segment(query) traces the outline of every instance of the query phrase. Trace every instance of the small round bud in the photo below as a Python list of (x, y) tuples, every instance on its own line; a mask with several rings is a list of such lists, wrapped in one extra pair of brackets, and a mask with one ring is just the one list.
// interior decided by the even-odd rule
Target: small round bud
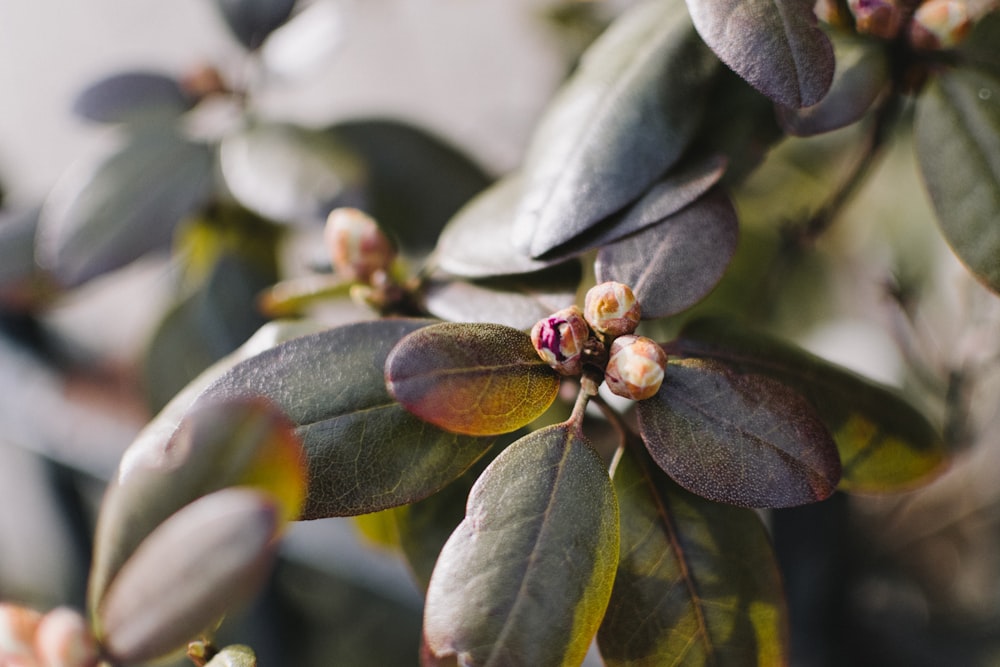
[(655, 341), (641, 336), (627, 335), (617, 338), (611, 345), (610, 356), (605, 373), (605, 381), (611, 391), (617, 395), (634, 400), (642, 400), (652, 397), (659, 389), (663, 380), (668, 356)]
[(329, 214), (324, 233), (325, 241), (333, 266), (340, 275), (353, 280), (368, 281), (376, 272), (388, 269), (396, 255), (394, 245), (370, 216), (355, 208), (342, 207), (334, 210)]
[(584, 315), (588, 323), (598, 332), (612, 336), (630, 334), (635, 331), (641, 317), (641, 309), (631, 289), (626, 284), (608, 281), (594, 286), (586, 293)]
[(579, 375), (582, 369), (582, 353), (591, 332), (579, 308), (575, 306), (571, 306), (537, 322), (531, 330), (531, 340), (540, 357), (557, 371), (565, 375)]
[(99, 655), (96, 644), (86, 622), (80, 613), (66, 607), (60, 607), (48, 612), (41, 620), (35, 638), (35, 651), (43, 665), (54, 667), (92, 667), (97, 664)]
[(963, 0), (928, 0), (917, 8), (910, 23), (908, 35), (909, 41), (916, 49), (935, 50), (954, 47), (963, 41), (969, 32), (972, 24), (967, 3)]
[(860, 34), (866, 34), (889, 40), (893, 39), (899, 35), (907, 15), (904, 3), (899, 0), (848, 0), (848, 6), (855, 19), (855, 29)]

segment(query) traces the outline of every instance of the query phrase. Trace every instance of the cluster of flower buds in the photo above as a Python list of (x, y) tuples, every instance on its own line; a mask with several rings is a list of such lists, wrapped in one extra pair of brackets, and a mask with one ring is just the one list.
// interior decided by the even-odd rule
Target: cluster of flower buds
[(34, 610), (9, 604), (0, 604), (0, 665), (7, 667), (95, 667), (99, 658), (97, 646), (82, 615), (74, 610), (64, 607), (57, 608), (43, 615)]
[(374, 276), (387, 272), (396, 256), (396, 249), (391, 241), (371, 216), (356, 208), (342, 207), (334, 210), (329, 214), (324, 232), (324, 237), (328, 252), (334, 268), (339, 275), (346, 279), (362, 282), (370, 282)]
[(615, 394), (635, 400), (642, 400), (653, 396), (659, 389), (663, 381), (667, 358), (661, 347), (649, 338), (633, 335), (640, 321), (641, 309), (632, 291), (627, 285), (616, 282), (605, 282), (595, 286), (586, 293), (584, 311), (574, 306), (559, 311), (535, 324), (531, 331), (531, 339), (540, 357), (560, 373), (566, 375), (579, 375), (587, 364), (600, 364), (609, 389)]
[[(974, 21), (970, 9), (968, 0), (926, 0), (914, 8), (914, 3), (907, 0), (847, 0), (848, 7), (854, 19), (854, 24), (856, 32), (888, 40), (904, 35), (913, 47), (924, 50), (934, 50), (952, 48), (961, 42), (967, 35)], [(840, 24), (840, 18), (832, 0), (818, 0), (815, 10), (818, 17), (832, 24)]]

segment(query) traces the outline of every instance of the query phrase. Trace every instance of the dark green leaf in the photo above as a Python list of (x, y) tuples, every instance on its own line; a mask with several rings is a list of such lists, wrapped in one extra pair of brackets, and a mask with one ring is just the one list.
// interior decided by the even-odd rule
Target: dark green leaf
[(646, 445), (659, 466), (685, 489), (709, 499), (745, 507), (784, 507), (819, 501), (834, 493), (842, 469), (833, 440), (810, 403), (787, 386), (767, 376), (746, 372), (715, 360), (687, 359), (669, 362), (662, 387), (655, 397), (637, 403), (640, 430)]
[(385, 119), (348, 121), (332, 126), (329, 131), (339, 142), (358, 156), (365, 165), (365, 209), (396, 239), (404, 252), (425, 253), (433, 248), (446, 222), (470, 199), (489, 185), (491, 178), (468, 157), (438, 137), (401, 122)]
[(598, 282), (615, 281), (630, 285), (642, 307), (643, 319), (653, 319), (677, 313), (690, 307), (706, 296), (721, 279), (736, 249), (738, 226), (735, 209), (725, 193), (716, 191), (668, 218), (662, 222), (604, 248), (598, 254), (595, 269)]
[(940, 73), (920, 98), (915, 121), (916, 150), (922, 172), (945, 237), (956, 254), (976, 277), (995, 292), (1000, 292), (1000, 157), (1000, 78), (972, 70), (954, 70)]
[(556, 425), (526, 436), (501, 453), (475, 484), (470, 495), (465, 518), (447, 542), (432, 576), (425, 606), (424, 643), (425, 664), (526, 665), (580, 665), (604, 613), (618, 560), (618, 509), (611, 483), (600, 457), (568, 425)]
[(179, 82), (174, 78), (160, 73), (144, 71), (129, 71), (106, 77), (90, 85), (78, 94), (73, 104), (73, 112), (82, 118), (105, 123), (126, 123), (153, 120), (169, 121), (176, 118), (193, 107), (196, 100), (183, 90)]
[(364, 177), (363, 167), (358, 158), (330, 134), (287, 124), (260, 123), (223, 137), (220, 147), (220, 166), (227, 185), (241, 204), (265, 217), (282, 222), (321, 222), (333, 207), (351, 203), (358, 198), (358, 189)]
[(213, 158), (208, 146), (188, 141), (174, 133), (164, 130), (133, 135), (121, 150), (107, 158), (88, 174), (72, 173), (60, 183), (44, 205), (39, 223), (38, 258), (65, 285), (74, 286), (102, 273), (124, 266), (149, 251), (167, 245), (178, 221), (204, 202), (213, 185)]
[(767, 533), (755, 511), (705, 500), (687, 492), (671, 481), (643, 451), (626, 450), (615, 472), (614, 483), (620, 506), (621, 539), (619, 564), (609, 606), (597, 637), (603, 659), (609, 667), (648, 665), (696, 665), (777, 667), (788, 663), (787, 615), (780, 576)]
[(38, 225), (39, 213), (37, 208), (15, 211), (7, 210), (0, 213), (0, 293), (6, 288), (16, 285), (31, 278), (38, 270), (35, 260), (35, 239)]
[(488, 323), (441, 323), (420, 330), (406, 336), (392, 351), (385, 363), (385, 378), (391, 395), (414, 414), (423, 420), (454, 432), (476, 435), (491, 435), (511, 432), (529, 423), (541, 415), (555, 399), (559, 385), (558, 374), (539, 358), (527, 333), (508, 326)]
[(432, 314), (445, 320), (471, 322), (492, 322), (524, 330), (530, 329), (538, 320), (573, 304), (581, 275), (579, 263), (575, 262), (536, 273), (472, 282), (444, 278), (428, 280), (425, 286), (425, 306)]
[(800, 109), (779, 107), (779, 114), (786, 131), (797, 136), (808, 136), (828, 132), (848, 125), (860, 120), (875, 101), (887, 94), (890, 83), (890, 68), (888, 54), (884, 43), (874, 40), (839, 35), (833, 42), (836, 55), (836, 68), (832, 85), (828, 94), (817, 104)]
[(289, 19), (297, 0), (216, 0), (216, 4), (233, 35), (248, 49), (256, 50), (272, 32)]
[(133, 663), (151, 660), (181, 648), (200, 632), (204, 631), (229, 609), (250, 599), (267, 577), (274, 559), (277, 533), (280, 527), (279, 512), (268, 496), (248, 489), (227, 489), (200, 498), (177, 512), (151, 533), (122, 568), (97, 611), (97, 632), (103, 648), (118, 662)]
[(790, 386), (810, 400), (836, 441), (843, 467), (842, 488), (864, 492), (898, 491), (922, 483), (942, 469), (946, 453), (942, 439), (924, 416), (893, 391), (788, 344), (761, 334), (735, 328), (731, 322), (708, 319), (689, 324), (669, 349), (670, 353), (696, 359), (717, 359), (747, 372), (770, 376)]
[(1000, 77), (1000, 26), (1000, 12), (993, 11), (980, 19), (976, 22), (966, 40), (959, 45), (958, 52), (962, 63), (991, 72), (993, 76)]
[(686, 0), (695, 26), (702, 37), (723, 62), (763, 93), (784, 106), (798, 108), (817, 104), (829, 88), (834, 74), (834, 53), (830, 41), (818, 27), (812, 3), (801, 0)]
[(718, 62), (698, 38), (678, 1), (656, 0), (640, 4), (619, 18), (589, 49), (572, 79), (563, 88), (543, 118), (531, 142), (525, 164), (523, 197), (515, 226), (515, 244), (536, 258), (568, 241), (638, 197), (678, 159), (696, 130), (704, 98)]

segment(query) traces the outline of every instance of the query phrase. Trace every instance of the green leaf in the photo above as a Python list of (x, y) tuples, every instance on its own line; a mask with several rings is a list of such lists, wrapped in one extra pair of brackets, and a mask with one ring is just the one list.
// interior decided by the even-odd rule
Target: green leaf
[(642, 318), (653, 319), (677, 313), (690, 307), (706, 296), (721, 279), (735, 252), (738, 233), (736, 212), (728, 196), (716, 190), (658, 224), (599, 250), (595, 265), (597, 282), (616, 281), (630, 285), (642, 307)]
[(243, 46), (250, 50), (254, 50), (261, 46), (270, 34), (288, 20), (296, 4), (296, 0), (216, 0), (215, 3), (230, 30)]
[(1000, 12), (994, 11), (977, 20), (966, 40), (958, 45), (958, 54), (962, 65), (983, 69), (989, 72), (994, 76), (1000, 76), (1000, 30)]
[(515, 226), (515, 244), (536, 258), (561, 245), (637, 198), (680, 157), (697, 127), (704, 98), (718, 62), (698, 38), (680, 4), (671, 0), (655, 0), (641, 3), (615, 21), (585, 54), (577, 71), (560, 92), (541, 121), (529, 147), (525, 163), (523, 197)]
[(193, 107), (196, 100), (184, 90), (176, 78), (150, 71), (127, 71), (103, 78), (91, 84), (79, 93), (73, 103), (72, 111), (82, 118), (104, 123), (125, 123), (145, 121), (172, 121)]
[(605, 611), (618, 559), (618, 509), (610, 479), (598, 454), (567, 424), (539, 430), (511, 445), (489, 466), (471, 491), (465, 518), (447, 542), (432, 576), (425, 606), (424, 637), (425, 664), (526, 665), (580, 665)]
[(947, 457), (943, 440), (924, 416), (892, 390), (772, 337), (735, 327), (731, 322), (715, 319), (705, 319), (686, 325), (680, 338), (669, 346), (669, 353), (693, 359), (716, 359), (748, 372), (770, 376), (792, 387), (810, 401), (836, 441), (842, 463), (843, 474), (840, 486), (845, 490), (865, 492), (894, 492), (919, 485), (941, 471)]
[(609, 605), (597, 637), (601, 653), (607, 667), (654, 665), (778, 666), (788, 664), (787, 614), (779, 572), (765, 527), (754, 511), (705, 500), (676, 486), (644, 452), (627, 449), (613, 476), (620, 507), (621, 542), (619, 564)]
[(206, 145), (191, 142), (168, 130), (150, 131), (132, 134), (124, 147), (107, 158), (90, 172), (68, 174), (50, 195), (43, 208), (39, 224), (38, 260), (66, 286), (76, 286), (102, 273), (122, 267), (150, 251), (167, 245), (178, 221), (203, 203), (213, 187), (213, 156)]
[(830, 41), (818, 27), (812, 3), (801, 0), (686, 0), (694, 24), (701, 36), (722, 61), (761, 92), (784, 106), (798, 108), (813, 105), (820, 101), (830, 87), (834, 71), (834, 53)]
[(0, 294), (8, 287), (14, 287), (31, 279), (39, 271), (35, 261), (35, 241), (38, 225), (39, 212), (37, 208), (17, 210), (7, 210), (0, 212)]
[(527, 333), (504, 325), (483, 323), (440, 323), (410, 334), (393, 349), (386, 362), (385, 375), (390, 393), (409, 410), (425, 421), (454, 432), (478, 435), (500, 434), (516, 430), (540, 416), (554, 402), (559, 386), (558, 374), (539, 358)]
[(715, 360), (686, 359), (669, 362), (661, 389), (654, 397), (637, 403), (640, 432), (655, 462), (685, 489), (709, 499), (745, 507), (786, 507), (820, 501), (834, 492), (842, 470), (832, 438), (809, 401), (773, 378), (741, 370)]
[(143, 541), (113, 582), (97, 612), (97, 634), (102, 646), (118, 664), (142, 662), (161, 657), (182, 647), (232, 607), (249, 601), (268, 576), (274, 557), (280, 523), (278, 510), (266, 495), (247, 489), (226, 489), (200, 498), (170, 517)]
[(915, 119), (915, 134), (917, 157), (944, 235), (954, 252), (976, 277), (995, 292), (1000, 293), (1000, 151), (1000, 77), (972, 70), (953, 70), (940, 73), (920, 98)]

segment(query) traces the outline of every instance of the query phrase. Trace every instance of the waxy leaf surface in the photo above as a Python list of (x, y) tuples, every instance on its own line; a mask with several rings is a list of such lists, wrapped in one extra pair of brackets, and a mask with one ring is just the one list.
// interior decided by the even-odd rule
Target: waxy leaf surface
[(131, 71), (109, 76), (93, 83), (79, 93), (73, 104), (72, 111), (85, 119), (107, 123), (120, 123), (150, 120), (168, 120), (179, 116), (192, 108), (195, 102), (194, 98), (184, 91), (177, 79), (157, 72)]
[(993, 76), (972, 70), (955, 70), (940, 73), (920, 98), (915, 123), (916, 150), (922, 172), (945, 237), (956, 254), (977, 278), (995, 292), (1000, 293), (1000, 163), (1000, 74)]
[(704, 197), (658, 224), (601, 249), (595, 263), (597, 282), (616, 281), (630, 285), (642, 307), (643, 319), (653, 319), (677, 313), (695, 304), (707, 295), (721, 279), (736, 249), (738, 228), (736, 212), (727, 195), (717, 191)]
[(526, 333), (504, 325), (481, 323), (440, 323), (410, 334), (393, 349), (385, 364), (385, 376), (391, 395), (419, 418), (450, 431), (474, 435), (486, 435), (506, 433), (526, 425), (541, 415), (554, 401), (559, 385), (558, 374), (540, 359)]
[(761, 92), (782, 105), (797, 108), (816, 104), (825, 95), (831, 84), (834, 72), (834, 53), (830, 41), (818, 27), (812, 3), (802, 0), (686, 0), (694, 24), (701, 36), (722, 61)]
[(216, 5), (230, 30), (243, 46), (251, 50), (257, 49), (272, 32), (288, 20), (297, 0), (215, 0)]
[(745, 372), (714, 360), (689, 359), (669, 362), (662, 387), (655, 396), (637, 404), (640, 432), (653, 458), (679, 485), (705, 498), (745, 507), (787, 507), (819, 501), (832, 494), (840, 478), (841, 468), (835, 444), (811, 404), (793, 390), (768, 376)]
[(424, 665), (464, 664), (477, 666), (526, 665), (542, 667), (580, 664), (604, 614), (618, 559), (618, 509), (610, 479), (600, 457), (569, 426), (557, 425), (537, 431), (506, 448), (491, 464), (471, 490), (465, 518), (445, 545), (432, 576), (424, 612)]
[(762, 334), (738, 329), (732, 322), (707, 318), (687, 325), (678, 340), (671, 344), (670, 353), (694, 359), (716, 359), (747, 372), (770, 376), (793, 388), (811, 402), (836, 441), (842, 464), (841, 488), (865, 492), (893, 492), (916, 486), (941, 471), (946, 459), (946, 450), (942, 439), (924, 415), (891, 390), (782, 341)]
[(279, 511), (268, 496), (248, 489), (226, 489), (202, 497), (171, 516), (148, 537), (125, 564), (97, 611), (97, 633), (103, 646), (118, 663), (146, 662), (181, 648), (199, 633), (206, 630), (231, 608), (250, 599), (263, 583), (270, 571), (280, 528)]
[(515, 243), (535, 258), (566, 242), (638, 197), (678, 159), (697, 128), (700, 108), (717, 61), (699, 39), (680, 3), (672, 0), (653, 0), (639, 4), (622, 16), (590, 47), (572, 78), (564, 86), (541, 121), (532, 140), (525, 163), (523, 196), (515, 227)]
[(609, 606), (597, 637), (603, 659), (608, 667), (651, 665), (779, 666), (788, 664), (787, 615), (780, 576), (765, 528), (754, 511), (706, 500), (682, 489), (661, 471), (644, 451), (626, 450), (615, 472), (614, 483), (620, 507), (621, 544), (619, 564)]

